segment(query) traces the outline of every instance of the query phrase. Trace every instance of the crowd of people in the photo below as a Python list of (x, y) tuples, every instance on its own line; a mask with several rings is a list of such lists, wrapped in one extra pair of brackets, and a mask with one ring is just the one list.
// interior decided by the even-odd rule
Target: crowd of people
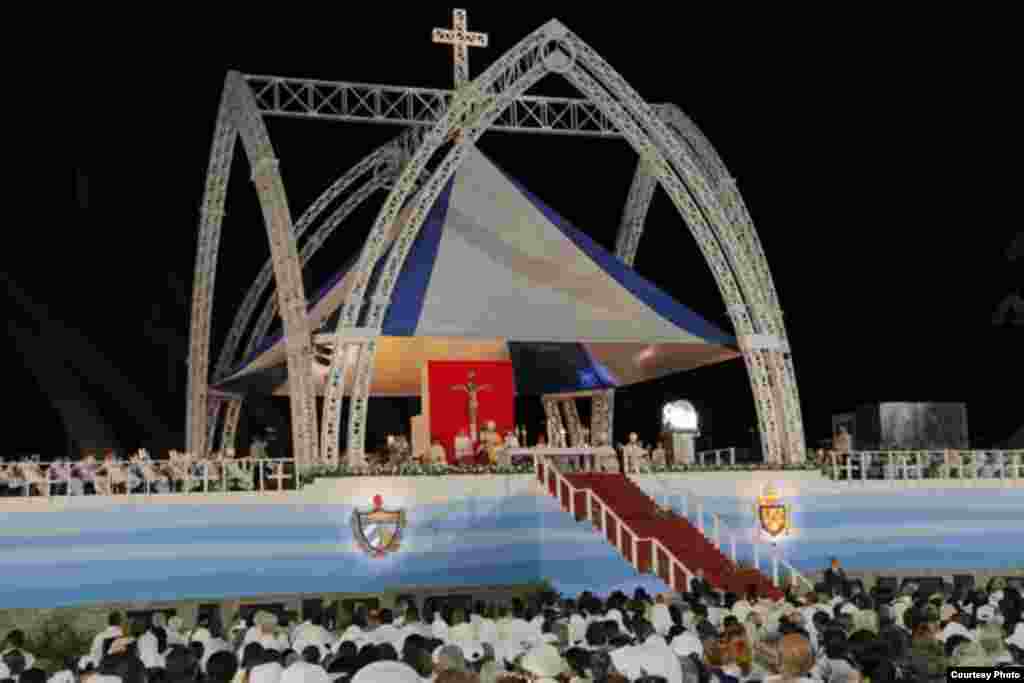
[(1010, 667), (1024, 665), (1024, 599), (1018, 586), (993, 579), (985, 589), (925, 594), (914, 584), (905, 585), (891, 601), (875, 600), (834, 567), (817, 593), (789, 594), (778, 602), (762, 599), (754, 592), (741, 596), (710, 591), (652, 598), (639, 588), (632, 597), (618, 592), (603, 600), (586, 592), (573, 601), (551, 595), (501, 606), (477, 603), (467, 610), (448, 608), (422, 616), (414, 605), (399, 604), (395, 610), (356, 608), (332, 633), (317, 616), (291, 628), (283, 628), (271, 612), (257, 612), (251, 624), (236, 622), (224, 635), (206, 617), (188, 631), (180, 618), (154, 615), (151, 623), (123, 624), (118, 614), (111, 615), (108, 628), (95, 635), (90, 651), (50, 673), (38, 668), (21, 632), (10, 632), (0, 656), (0, 683), (423, 683), (509, 683), (516, 681), (619, 683), (788, 683), (800, 681), (835, 683), (945, 680), (947, 666)]

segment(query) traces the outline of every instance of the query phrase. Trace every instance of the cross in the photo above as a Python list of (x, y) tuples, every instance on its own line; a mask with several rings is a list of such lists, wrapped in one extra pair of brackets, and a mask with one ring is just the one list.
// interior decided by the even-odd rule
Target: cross
[(492, 385), (477, 385), (474, 380), (475, 376), (475, 371), (470, 370), (468, 377), (468, 382), (463, 385), (455, 385), (449, 388), (454, 391), (465, 391), (468, 397), (468, 402), (471, 437), (472, 442), (477, 440), (477, 420), (478, 398), (478, 392), (484, 390), (490, 389)]
[(273, 473), (269, 478), (277, 481), (277, 490), (280, 491), (284, 490), (283, 486), (283, 482), (292, 478), (291, 475), (284, 473), (284, 463), (275, 463), (272, 465), (273, 469)]
[(454, 72), (455, 90), (459, 89), (468, 82), (468, 46), (477, 47), (488, 47), (488, 34), (466, 31), (466, 10), (456, 8), (453, 12), (453, 29), (434, 28), (433, 33), (433, 42), (452, 45), (454, 53)]

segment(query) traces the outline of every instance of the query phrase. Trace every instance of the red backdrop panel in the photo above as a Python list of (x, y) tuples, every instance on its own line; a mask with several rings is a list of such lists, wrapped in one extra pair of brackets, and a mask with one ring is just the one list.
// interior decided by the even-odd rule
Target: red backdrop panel
[(465, 392), (451, 389), (455, 385), (466, 384), (470, 370), (476, 373), (474, 380), (477, 385), (490, 387), (478, 391), (478, 404), (477, 425), (479, 430), (490, 420), (495, 421), (500, 434), (515, 428), (514, 401), (515, 390), (513, 365), (511, 361), (427, 361), (427, 379), (429, 387), (429, 414), (431, 438), (440, 440), (446, 450), (450, 463), (454, 457), (454, 438), (461, 429), (469, 430), (468, 396)]

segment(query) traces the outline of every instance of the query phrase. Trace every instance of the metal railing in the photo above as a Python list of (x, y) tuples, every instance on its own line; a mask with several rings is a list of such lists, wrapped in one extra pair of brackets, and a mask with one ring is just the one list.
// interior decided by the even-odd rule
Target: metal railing
[[(600, 529), (603, 536), (639, 573), (652, 572), (675, 590), (683, 593), (688, 589), (692, 573), (674, 554), (657, 539), (652, 537), (642, 537), (626, 522), (613, 512), (611, 506), (602, 498), (590, 489), (576, 489), (549, 458), (539, 458), (535, 460), (537, 478), (573, 517), (579, 519), (579, 507), (578, 496), (582, 496), (583, 517)], [(650, 543), (649, 555), (643, 556), (642, 545)], [(667, 563), (667, 570), (662, 570)]]
[[(764, 542), (756, 529), (738, 531), (730, 528), (719, 513), (707, 512), (701, 496), (687, 489), (672, 488), (668, 492), (654, 495), (655, 502), (664, 509), (671, 510), (691, 523), (721, 551), (725, 552), (722, 545), (723, 536), (728, 542), (728, 556), (734, 564), (738, 566), (737, 546), (750, 544), (753, 566), (757, 571), (762, 571), (761, 562), (762, 548), (768, 557), (773, 585), (780, 587), (780, 568), (787, 569), (791, 583), (800, 582), (813, 591), (814, 584), (782, 557), (778, 547)], [(708, 535), (706, 521), (710, 515), (712, 531)], [(672, 497), (681, 498), (683, 502), (678, 506), (674, 505)], [(666, 489), (664, 482), (654, 478), (659, 485)], [(693, 509), (695, 514), (691, 514), (691, 500)], [(634, 482), (639, 486), (641, 482)]]
[(1024, 450), (946, 450), (854, 451), (848, 454), (830, 453), (825, 469), (833, 480), (851, 483), (884, 480), (892, 483), (915, 484), (934, 480), (956, 481), (965, 487), (982, 480), (998, 480), (1005, 486), (1015, 487), (1024, 485)]
[(697, 462), (700, 466), (706, 466), (706, 458), (713, 457), (715, 465), (719, 467), (723, 466), (722, 459), (723, 455), (727, 456), (729, 466), (736, 466), (736, 447), (721, 449), (697, 452), (695, 457)]
[(173, 461), (169, 460), (117, 463), (113, 466), (101, 463), (91, 466), (100, 472), (89, 472), (82, 463), (45, 463), (25, 462), (0, 465), (0, 484), (16, 491), (21, 488), (21, 497), (31, 497), (34, 493), (46, 497), (76, 497), (85, 495), (85, 484), (92, 483), (95, 495), (160, 495), (172, 493), (190, 493), (229, 492), (233, 485), (246, 492), (284, 491), (287, 482), (292, 481), (294, 489), (299, 487), (299, 473), (294, 459), (261, 459), (240, 458), (227, 460), (199, 459)]

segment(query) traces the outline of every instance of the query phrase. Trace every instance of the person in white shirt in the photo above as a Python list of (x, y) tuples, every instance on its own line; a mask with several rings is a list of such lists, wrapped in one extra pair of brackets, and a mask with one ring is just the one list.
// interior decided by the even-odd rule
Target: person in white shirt
[(447, 454), (439, 439), (434, 439), (429, 454), (429, 464), (438, 465), (443, 465), (447, 464)]
[(271, 650), (281, 653), (289, 648), (285, 638), (277, 634), (278, 617), (272, 613), (261, 611), (254, 616), (254, 626), (248, 630), (242, 644), (242, 649), (251, 642), (257, 642), (266, 650)]
[(292, 637), (293, 650), (301, 654), (307, 646), (316, 646), (321, 652), (321, 662), (328, 654), (332, 643), (334, 639), (332, 635), (323, 625), (323, 615), (315, 614), (293, 630)]
[(301, 652), (301, 658), (283, 671), (280, 683), (329, 683), (330, 679), (324, 668), (319, 665), (320, 650), (315, 646), (309, 646)]
[(117, 612), (113, 612), (108, 615), (108, 627), (96, 635), (93, 639), (90, 651), (90, 658), (98, 666), (105, 655), (105, 642), (114, 640), (123, 637), (122, 620), (121, 614)]

